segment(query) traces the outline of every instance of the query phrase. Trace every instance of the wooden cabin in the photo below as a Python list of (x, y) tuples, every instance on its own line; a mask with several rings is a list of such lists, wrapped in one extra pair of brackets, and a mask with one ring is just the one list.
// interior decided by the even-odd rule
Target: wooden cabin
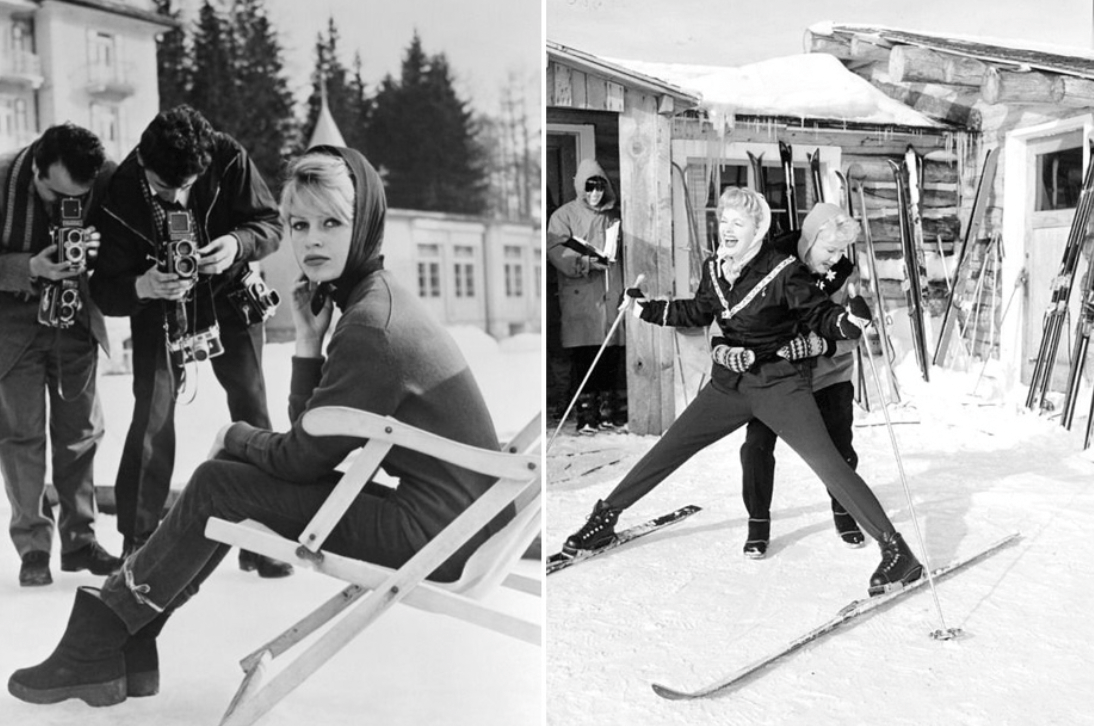
[[(990, 264), (972, 265), (988, 271), (979, 289), (990, 298), (985, 304), (992, 313), (972, 322), (968, 341), (975, 347), (995, 343), (1008, 387), (1028, 383), (1041, 336), (1042, 323), (1060, 267), (1086, 165), (1090, 162), (1089, 142), (1094, 134), (1094, 53), (1088, 50), (1034, 45), (1024, 41), (989, 41), (873, 26), (825, 23), (812, 26), (805, 34), (805, 52), (827, 54), (889, 96), (954, 129), (963, 129), (970, 141), (958, 158), (961, 216), (965, 220), (985, 154), (990, 149), (999, 149), (999, 165), (980, 234), (979, 256), (993, 239), (1003, 254), (993, 255), (998, 271)], [(1078, 318), (1081, 282), (1088, 263), (1081, 261), (1071, 298), (1071, 326)], [(1053, 383), (1058, 390), (1066, 379), (1068, 343), (1063, 343)]]
[[(823, 68), (841, 85), (856, 85), (856, 93), (879, 96), (890, 105), (878, 112), (851, 116), (825, 112), (836, 105), (829, 102), (799, 107), (772, 106), (762, 101), (787, 96), (760, 78), (761, 99), (718, 97), (727, 88), (716, 75), (718, 69), (612, 61), (549, 42), (547, 76), (548, 190), (560, 204), (573, 196), (567, 157), (596, 156), (620, 191), (623, 219), (625, 279), (645, 274), (647, 295), (689, 297), (697, 287), (701, 260), (713, 250), (715, 201), (726, 186), (755, 186), (757, 182), (749, 154), (760, 158), (774, 215), (785, 220), (786, 209), (779, 141), (793, 148), (793, 184), (800, 218), (806, 214), (818, 195), (809, 182), (808, 155), (819, 155), (824, 200), (839, 203), (848, 197), (839, 176), (855, 163), (865, 173), (866, 213), (879, 256), (890, 263), (879, 267), (886, 307), (905, 305), (894, 178), (886, 159), (901, 160), (910, 144), (925, 158), (924, 211), (926, 237), (949, 256), (961, 234), (958, 156), (969, 143), (967, 129), (927, 117), (890, 100), (834, 62)], [(626, 329), (630, 431), (656, 435), (670, 424), (703, 384), (710, 366), (707, 332), (631, 324)], [(940, 256), (929, 251), (923, 260), (929, 272), (941, 269)], [(821, 59), (803, 57), (808, 65), (825, 66)], [(584, 152), (590, 140), (596, 151)]]

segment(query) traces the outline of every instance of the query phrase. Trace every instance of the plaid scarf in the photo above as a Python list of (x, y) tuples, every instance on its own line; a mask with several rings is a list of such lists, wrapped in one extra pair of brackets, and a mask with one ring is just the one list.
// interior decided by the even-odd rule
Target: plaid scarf
[(34, 186), (32, 157), (37, 141), (18, 153), (12, 163), (7, 178), (0, 181), (3, 185), (3, 204), (0, 208), (0, 213), (3, 217), (0, 233), (0, 248), (12, 252), (38, 253), (52, 243), (49, 214), (38, 196)]

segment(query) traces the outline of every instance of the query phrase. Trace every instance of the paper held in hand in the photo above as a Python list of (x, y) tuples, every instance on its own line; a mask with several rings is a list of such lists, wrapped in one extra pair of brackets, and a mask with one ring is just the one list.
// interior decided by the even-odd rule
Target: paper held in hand
[(605, 230), (605, 247), (603, 251), (599, 250), (582, 238), (574, 236), (566, 240), (563, 245), (591, 258), (596, 262), (602, 265), (606, 265), (615, 261), (618, 243), (620, 222), (616, 221)]

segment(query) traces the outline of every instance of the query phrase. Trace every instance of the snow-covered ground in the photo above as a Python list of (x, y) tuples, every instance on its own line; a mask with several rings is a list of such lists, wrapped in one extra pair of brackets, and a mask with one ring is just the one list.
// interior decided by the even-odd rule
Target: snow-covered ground
[[(540, 724), (543, 718), (543, 650), (451, 619), (397, 606), (348, 646), (261, 722), (268, 725), (431, 724)], [(242, 677), (238, 661), (342, 588), (338, 581), (300, 569), (289, 579), (265, 581), (237, 569), (233, 553), (204, 586), (201, 594), (176, 614), (160, 638), (161, 693), (153, 698), (132, 699), (112, 708), (94, 709), (75, 699), (52, 706), (32, 706), (0, 693), (0, 725), (42, 726), (56, 724), (169, 726), (218, 723)], [(64, 628), (76, 586), (98, 584), (102, 578), (60, 572), (56, 545), (52, 565), (54, 585), (43, 588), (20, 588), (17, 581), (19, 559), (11, 545), (0, 546), (0, 674), (5, 680), (14, 669), (38, 663), (50, 653)], [(543, 346), (539, 335), (521, 335), (498, 342), (475, 329), (455, 327), (452, 331), (484, 390), (502, 440), (515, 433), (541, 407)], [(199, 369), (193, 402), (178, 408), (179, 447), (175, 478), (179, 487), (208, 452), (214, 433), (229, 420), (223, 394), (207, 364)], [(106, 419), (106, 437), (96, 461), (97, 484), (112, 484), (131, 413), (131, 376), (117, 375), (99, 378)], [(279, 344), (266, 347), (265, 369), (274, 428), (287, 427), (287, 398), (292, 344)], [(543, 605), (512, 593), (498, 593), (496, 605), (536, 617)], [(101, 543), (114, 554), (122, 548), (113, 517), (102, 515), (97, 530)], [(537, 562), (524, 561), (520, 570), (533, 576), (542, 571)], [(0, 520), (7, 521), (10, 511), (6, 498), (0, 498)]]
[[(1000, 392), (988, 374), (971, 397), (980, 363), (967, 372), (934, 369), (927, 385), (907, 360), (897, 367), (907, 406), (893, 411), (895, 436), (932, 568), (941, 567), (1018, 531), (1020, 540), (937, 585), (945, 625), (965, 632), (958, 640), (938, 641), (928, 636), (942, 625), (927, 587), (787, 657), (730, 692), (702, 701), (670, 702), (652, 693), (651, 682), (692, 691), (726, 676), (830, 619), (848, 602), (866, 596), (868, 578), (880, 560), (876, 543), (850, 550), (836, 537), (823, 485), (785, 444), (779, 444), (771, 546), (766, 560), (743, 558), (747, 516), (741, 499), (738, 451), (743, 429), (699, 454), (621, 517), (622, 528), (691, 503), (704, 509), (691, 518), (600, 558), (548, 577), (547, 723), (559, 726), (602, 724), (895, 725), (1094, 724), (1094, 620), (1089, 616), (1094, 585), (1094, 459), (1080, 450), (1090, 390), (1084, 390), (1073, 432), (1024, 410), (1024, 391)], [(587, 438), (560, 437), (549, 452), (546, 549), (553, 552), (656, 439), (611, 433)], [(914, 550), (922, 554), (886, 426), (855, 427), (860, 470)], [(860, 422), (883, 423), (877, 408)]]

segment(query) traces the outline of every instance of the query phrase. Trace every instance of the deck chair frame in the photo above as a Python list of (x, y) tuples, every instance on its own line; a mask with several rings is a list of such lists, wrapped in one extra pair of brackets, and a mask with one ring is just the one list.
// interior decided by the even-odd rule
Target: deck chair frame
[[(204, 532), (211, 539), (311, 569), (351, 583), (298, 622), (241, 660), (244, 677), (221, 722), (221, 726), (253, 724), (393, 605), (400, 602), (425, 611), (446, 615), (537, 645), (542, 645), (542, 625), (495, 609), (481, 600), (500, 585), (531, 595), (541, 596), (542, 581), (509, 572), (539, 533), (542, 504), (541, 467), (538, 452), (543, 424), (538, 414), (500, 452), (478, 449), (417, 429), (395, 419), (344, 407), (323, 407), (306, 412), (301, 424), (313, 436), (351, 436), (367, 440), (358, 455), (296, 541), (290, 540), (251, 520), (235, 523), (211, 517)], [(408, 448), (487, 475), (498, 477), (498, 481), (398, 570), (322, 551), (321, 546), (367, 482), (376, 474), (388, 452), (395, 446)], [(424, 579), (511, 503), (516, 509), (514, 518), (478, 548), (465, 565), (463, 576), (456, 583), (434, 583)], [(288, 652), (299, 653), (267, 682), (263, 682), (270, 662)], [(295, 646), (344, 613), (342, 617), (306, 646)]]

